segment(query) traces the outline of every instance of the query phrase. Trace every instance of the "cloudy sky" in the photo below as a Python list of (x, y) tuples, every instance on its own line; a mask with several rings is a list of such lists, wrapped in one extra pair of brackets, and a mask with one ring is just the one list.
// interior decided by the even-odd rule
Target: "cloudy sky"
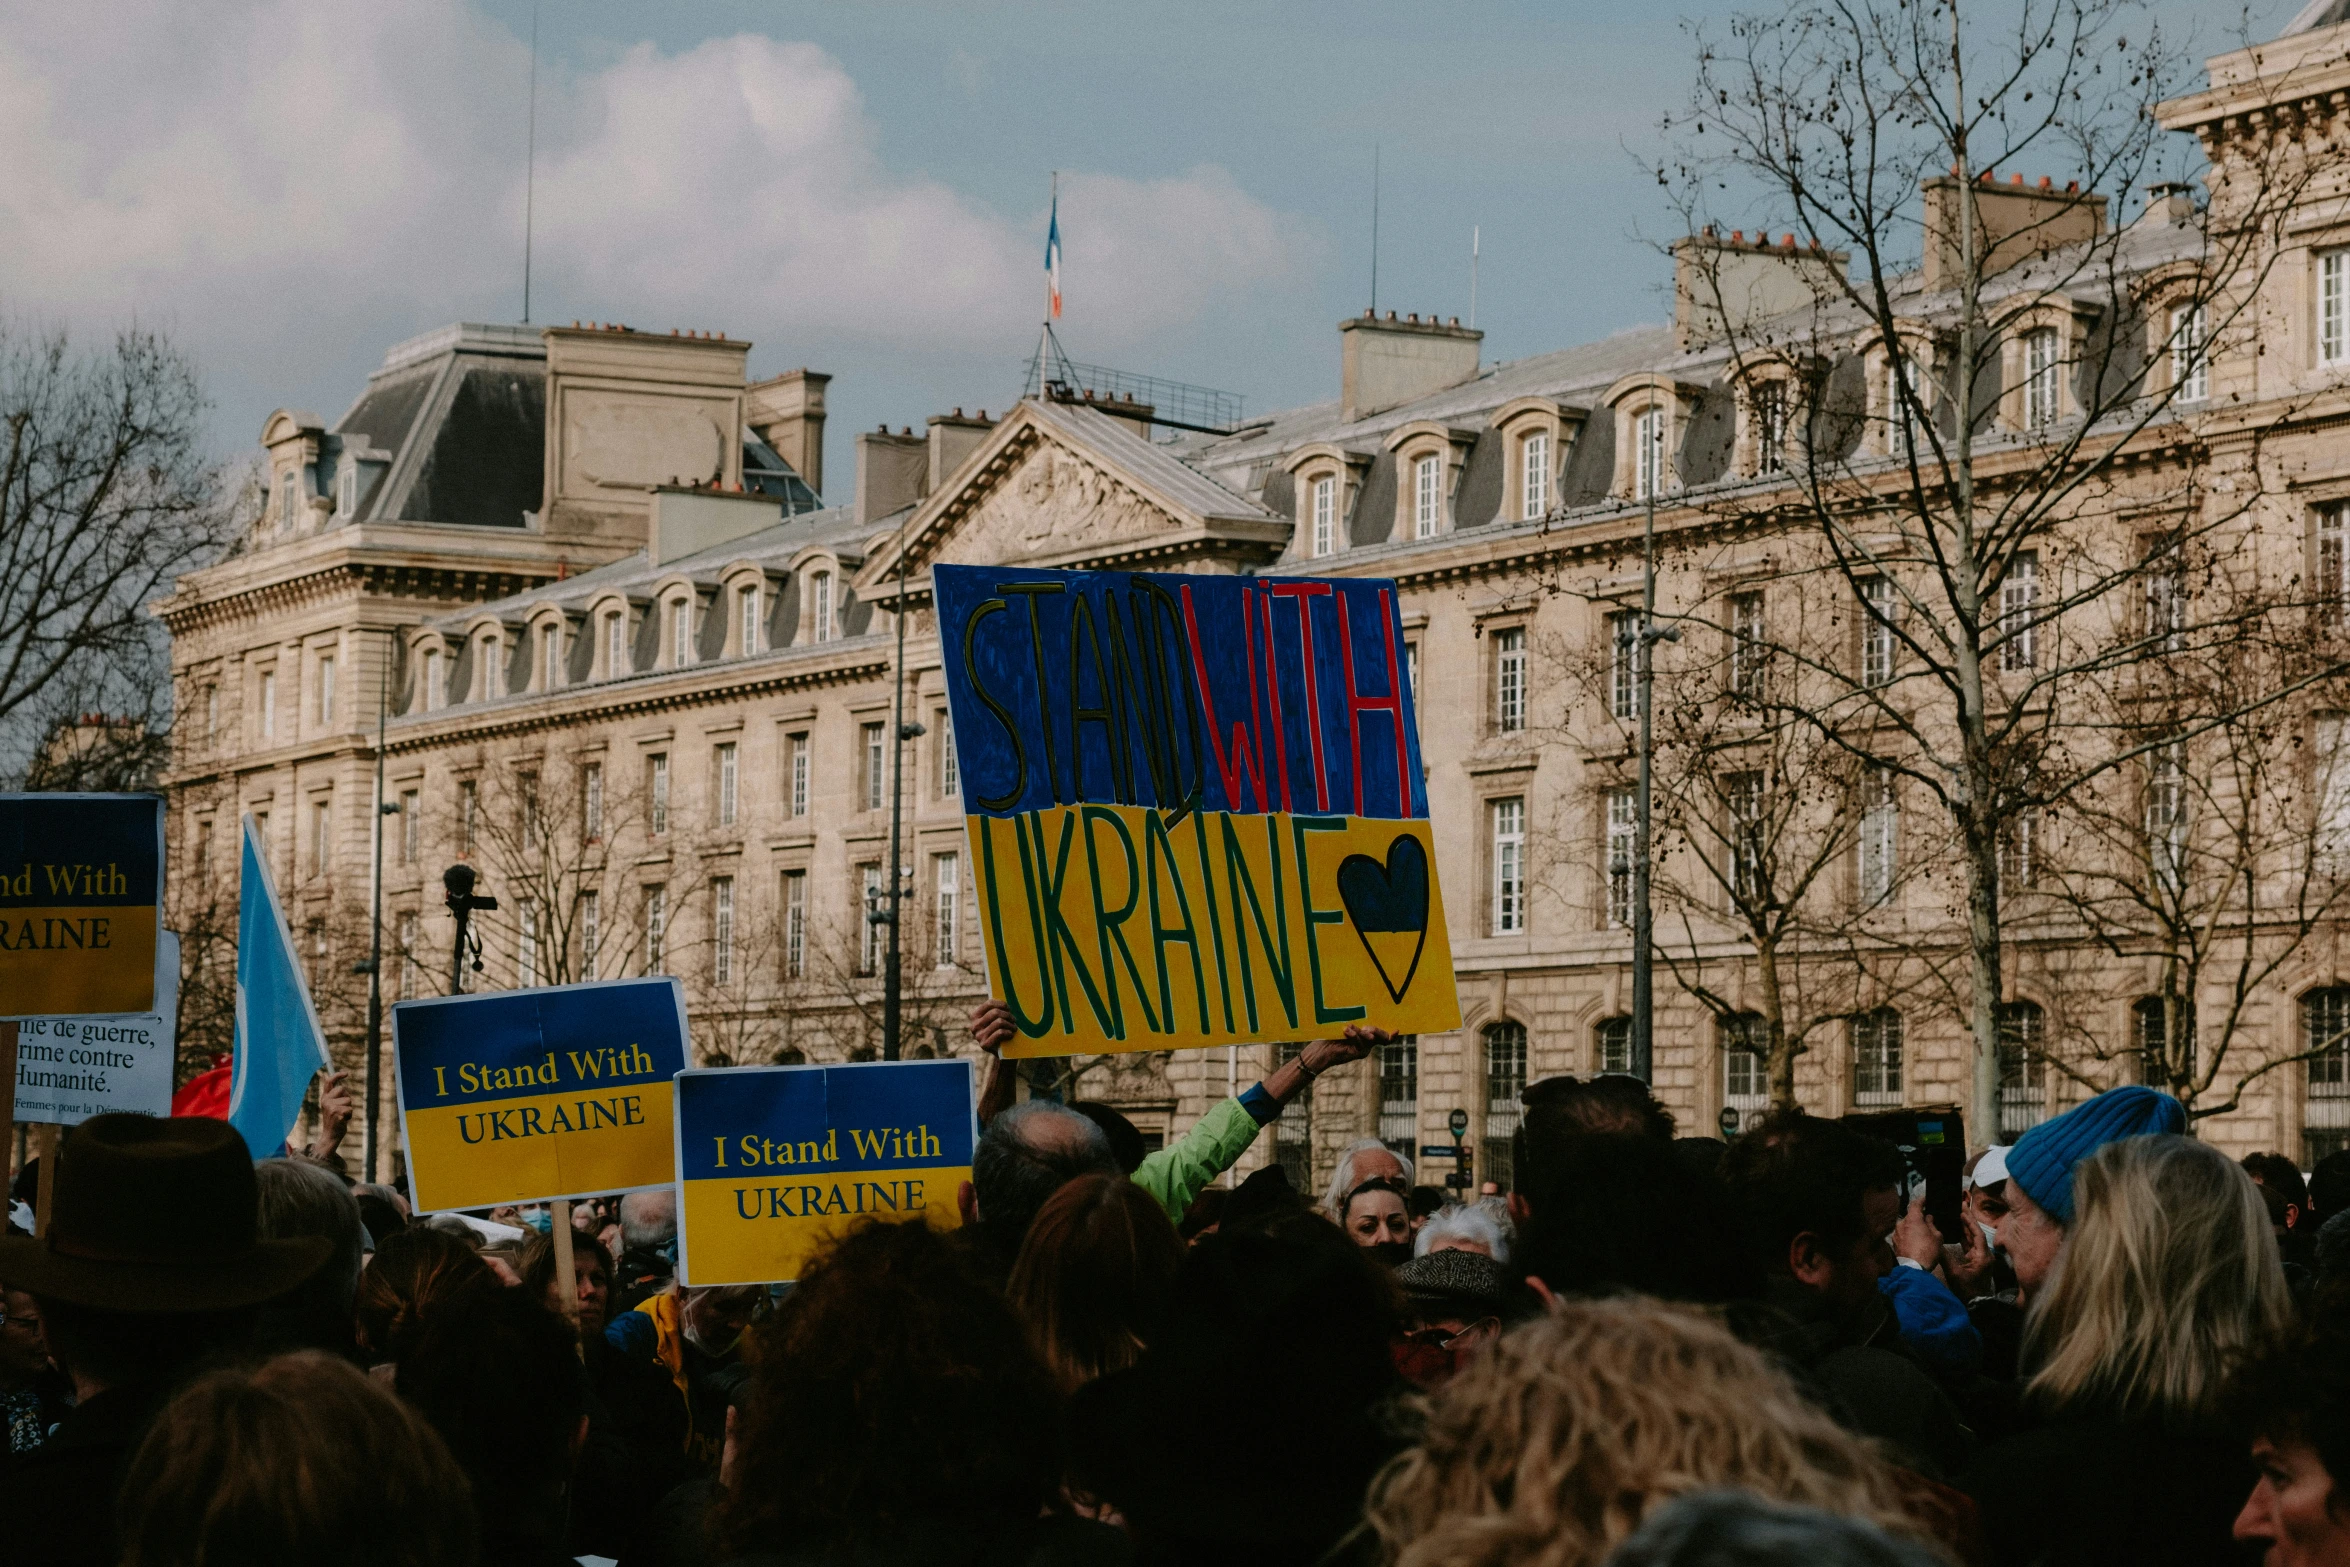
[[(1562, 3), (1002, 4), (546, 0), (540, 18), (532, 317), (716, 330), (753, 340), (757, 375), (804, 365), (834, 373), (830, 462), (845, 477), (854, 431), (1011, 399), (1037, 332), (1049, 174), (1059, 171), (1071, 356), (1236, 391), (1258, 412), (1336, 394), (1336, 320), (1367, 301), (1372, 149), (1382, 164), (1380, 306), (1467, 316), (1471, 226), (1483, 229), (1478, 315), (1490, 359), (1551, 348), (1668, 314), (1665, 208), (1637, 163), (1689, 81), (1689, 25), (1729, 7)], [(97, 333), (134, 318), (168, 328), (196, 355), (217, 403), (213, 434), (224, 453), (249, 448), (268, 410), (284, 404), (339, 416), (389, 343), (449, 321), (520, 319), (530, 0), (81, 0), (0, 10), (0, 306), (11, 321)], [(2164, 14), (2222, 48), (2241, 19), (2232, 7), (2164, 0)], [(2294, 0), (2260, 0), (2252, 29), (2275, 31)]]

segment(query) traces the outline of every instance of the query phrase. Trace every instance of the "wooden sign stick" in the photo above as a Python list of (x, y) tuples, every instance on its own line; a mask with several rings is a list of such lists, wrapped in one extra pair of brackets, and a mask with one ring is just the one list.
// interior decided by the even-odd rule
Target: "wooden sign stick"
[(60, 1129), (55, 1123), (37, 1123), (34, 1128), (33, 1144), (38, 1165), (35, 1211), (35, 1238), (46, 1237), (50, 1222), (55, 1186), (55, 1173)]
[(557, 1281), (562, 1312), (576, 1337), (579, 1329), (579, 1307), (574, 1255), (574, 1239), (571, 1217), (571, 1203), (566, 1199), (556, 1199), (550, 1203), (551, 1236), (553, 1247), (554, 1274)]

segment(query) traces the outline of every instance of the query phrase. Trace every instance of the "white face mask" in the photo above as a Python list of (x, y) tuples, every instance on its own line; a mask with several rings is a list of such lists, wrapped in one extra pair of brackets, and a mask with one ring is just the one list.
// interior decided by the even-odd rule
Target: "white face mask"
[(1997, 1245), (1997, 1236), (1995, 1227), (1991, 1225), (1978, 1223), (1978, 1229), (1982, 1232), (1987, 1248), (1996, 1249)]

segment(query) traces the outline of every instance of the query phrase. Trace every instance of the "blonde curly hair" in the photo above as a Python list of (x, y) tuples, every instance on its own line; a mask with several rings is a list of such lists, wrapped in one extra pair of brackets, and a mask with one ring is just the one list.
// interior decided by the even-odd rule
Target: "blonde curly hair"
[(1657, 1507), (1684, 1493), (1728, 1487), (1870, 1521), (1911, 1538), (1931, 1538), (1904, 1508), (1893, 1466), (1803, 1397), (1789, 1379), (1710, 1317), (1694, 1309), (1628, 1297), (1567, 1302), (1509, 1334), (1423, 1404), (1427, 1424), (1418, 1442), (1390, 1462), (1372, 1484), (1365, 1516), (1393, 1567), (1595, 1567)]

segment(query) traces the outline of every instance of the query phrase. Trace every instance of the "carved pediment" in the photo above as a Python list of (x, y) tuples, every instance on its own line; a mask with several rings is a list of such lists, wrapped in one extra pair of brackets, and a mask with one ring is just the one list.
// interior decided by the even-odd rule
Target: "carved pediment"
[(1028, 562), (1066, 559), (1072, 552), (1117, 545), (1181, 527), (1182, 521), (1138, 492), (1127, 480), (1085, 455), (1040, 439), (1004, 475), (980, 481), (990, 485), (932, 559), (952, 563)]

